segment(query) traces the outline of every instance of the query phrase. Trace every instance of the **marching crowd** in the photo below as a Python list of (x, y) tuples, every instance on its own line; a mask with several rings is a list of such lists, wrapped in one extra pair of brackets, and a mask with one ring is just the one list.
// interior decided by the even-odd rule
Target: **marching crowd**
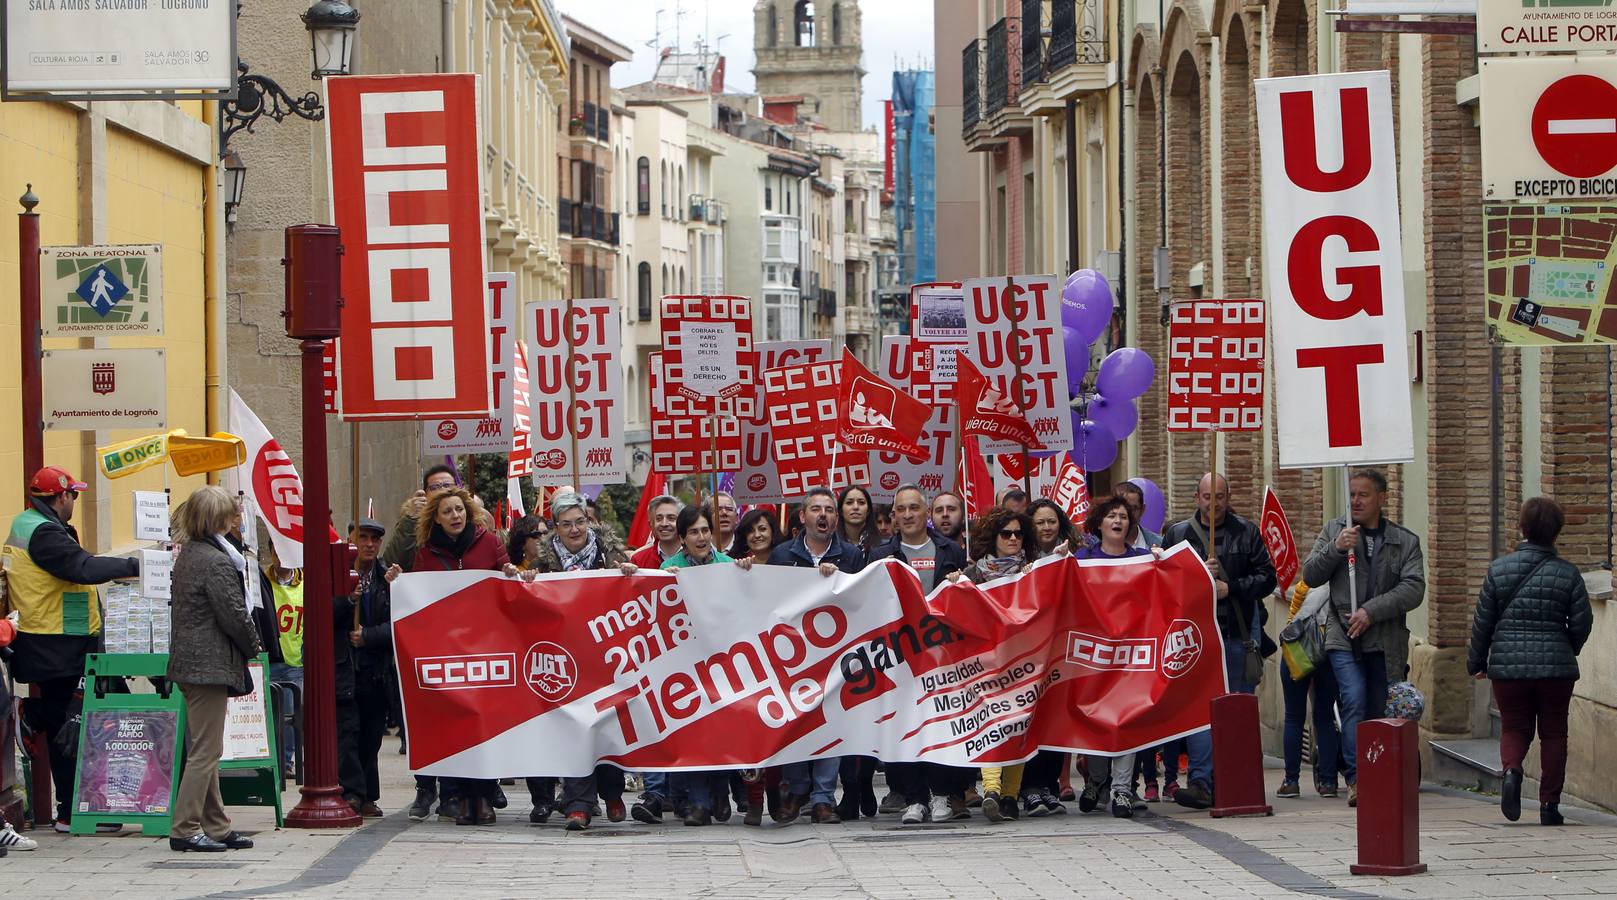
[[(334, 634), (340, 782), (345, 799), (364, 818), (381, 817), (378, 755), (389, 724), (402, 721), (391, 633), (390, 585), (402, 572), (486, 569), (525, 579), (544, 573), (733, 564), (811, 567), (828, 576), (892, 557), (913, 569), (928, 590), (960, 578), (979, 583), (1014, 574), (1050, 553), (1114, 560), (1188, 542), (1209, 567), (1230, 691), (1254, 693), (1274, 644), (1264, 628), (1276, 571), (1257, 524), (1231, 510), (1226, 479), (1208, 474), (1196, 485), (1194, 514), (1157, 535), (1141, 527), (1144, 494), (1130, 481), (1093, 503), (1079, 528), (1058, 504), (1011, 487), (969, 524), (960, 495), (903, 486), (889, 506), (878, 506), (863, 487), (809, 491), (791, 517), (770, 506), (742, 511), (726, 493), (689, 507), (665, 494), (646, 504), (652, 539), (629, 549), (582, 493), (557, 493), (545, 518), (523, 517), (504, 530), (448, 466), (434, 466), (404, 504), (392, 529), (369, 517), (352, 524), (359, 588), (333, 605)], [(703, 826), (740, 814), (745, 825), (806, 819), (820, 825), (891, 814), (907, 825), (980, 816), (992, 822), (1100, 810), (1125, 819), (1155, 801), (1206, 809), (1215, 797), (1211, 737), (1206, 731), (1136, 754), (1079, 758), (1044, 750), (1023, 764), (979, 769), (858, 757), (826, 758), (761, 770), (632, 774), (603, 763), (587, 778), (527, 778), (535, 825), (559, 814), (568, 830), (586, 829), (594, 817)], [(1278, 797), (1299, 797), (1304, 724), (1313, 703), (1315, 793), (1357, 804), (1355, 735), (1359, 721), (1389, 715), (1419, 717), (1422, 700), (1407, 680), (1408, 616), (1425, 595), (1424, 563), (1418, 536), (1383, 516), (1389, 486), (1381, 472), (1356, 471), (1349, 482), (1351, 514), (1327, 524), (1306, 554), (1290, 604), (1292, 624), (1313, 635), (1319, 664), (1298, 678), (1283, 664), (1285, 778)], [(301, 573), (273, 562), (258, 571), (244, 558), (239, 507), (225, 491), (201, 488), (177, 512), (175, 541), (183, 546), (174, 572), (169, 676), (185, 695), (189, 741), (170, 840), (174, 850), (221, 851), (253, 844), (231, 828), (219, 797), (218, 766), (225, 702), (245, 691), (246, 661), (268, 651), (275, 681), (295, 680), (301, 672)], [(1553, 553), (1562, 513), (1541, 497), (1522, 507), (1522, 549), (1494, 563), (1479, 603), (1468, 669), (1494, 679), (1505, 729), (1506, 816), (1519, 816), (1521, 764), (1536, 726), (1543, 743), (1542, 822), (1555, 825), (1566, 750), (1567, 704), (1591, 618), (1577, 569)], [(64, 727), (85, 659), (101, 639), (94, 584), (136, 575), (134, 561), (90, 556), (69, 523), (82, 483), (54, 468), (42, 470), (29, 485), (29, 509), (15, 521), (5, 550), (12, 628), (0, 627), (13, 677), (41, 688), (23, 707), (24, 730), (52, 735)], [(491, 825), (507, 802), (500, 780), (417, 777), (409, 819), (448, 818), (462, 825)], [(75, 766), (66, 743), (52, 740), (50, 761), (58, 798), (57, 830), (68, 831)], [(28, 849), (33, 841), (0, 825), (0, 849)], [(248, 602), (252, 578), (275, 608)], [(879, 801), (873, 786), (879, 768), (890, 792)], [(642, 787), (631, 807), (624, 798), (633, 781)]]

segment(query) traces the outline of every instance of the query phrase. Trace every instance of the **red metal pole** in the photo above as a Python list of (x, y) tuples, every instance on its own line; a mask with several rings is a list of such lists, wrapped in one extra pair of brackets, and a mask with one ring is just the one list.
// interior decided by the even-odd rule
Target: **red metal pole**
[(25, 211), (19, 214), (19, 275), (20, 295), (19, 326), (22, 399), (21, 403), (23, 466), (23, 480), (28, 479), (43, 466), (41, 343), (40, 230), (39, 215), (33, 211), (40, 201), (29, 186), (19, 201)]
[(1349, 866), (1354, 875), (1399, 876), (1424, 873), (1428, 866), (1420, 861), (1419, 838), (1419, 727), (1415, 721), (1400, 719), (1378, 719), (1361, 722), (1358, 728), (1357, 784), (1359, 793), (1357, 812), (1357, 862)]
[(1210, 701), (1213, 749), (1214, 793), (1215, 805), (1208, 811), (1211, 817), (1258, 816), (1272, 815), (1272, 808), (1266, 803), (1259, 721), (1259, 705), (1256, 695), (1242, 693), (1227, 693)]
[(306, 627), (304, 631), (304, 723), (308, 772), (298, 805), (286, 816), (286, 826), (302, 828), (358, 827), (362, 822), (357, 814), (344, 800), (337, 782), (337, 746), (334, 671), (334, 624), (332, 608), (333, 574), (330, 568), (329, 535), (330, 509), (325, 412), (322, 390), (322, 360), (324, 340), (303, 340), (301, 365), (304, 507), (304, 599)]

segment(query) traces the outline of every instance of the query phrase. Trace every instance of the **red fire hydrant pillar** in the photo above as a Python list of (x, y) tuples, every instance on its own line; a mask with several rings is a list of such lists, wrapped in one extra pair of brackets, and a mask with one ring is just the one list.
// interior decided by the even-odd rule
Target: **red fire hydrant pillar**
[(1357, 787), (1358, 791), (1357, 824), (1358, 862), (1350, 866), (1351, 873), (1358, 875), (1408, 875), (1426, 872), (1427, 866), (1419, 860), (1419, 788), (1418, 723), (1403, 719), (1379, 719), (1362, 722), (1358, 729)]
[(1265, 816), (1272, 814), (1272, 808), (1266, 801), (1258, 699), (1254, 694), (1228, 693), (1211, 700), (1211, 737), (1213, 746), (1214, 806), (1208, 811), (1212, 817)]

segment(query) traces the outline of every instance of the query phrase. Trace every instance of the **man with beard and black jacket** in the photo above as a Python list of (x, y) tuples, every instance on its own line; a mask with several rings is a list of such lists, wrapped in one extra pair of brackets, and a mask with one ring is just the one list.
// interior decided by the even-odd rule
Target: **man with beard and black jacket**
[(333, 604), (336, 633), (334, 647), (337, 705), (339, 778), (347, 803), (363, 818), (380, 818), (378, 756), (395, 690), (390, 611), (390, 580), (399, 574), (398, 566), (384, 568), (379, 557), (386, 528), (372, 518), (363, 518), (350, 530), (349, 539), (358, 550), (353, 569), (360, 577), (356, 595), (335, 598)]
[(139, 577), (139, 563), (136, 559), (93, 556), (80, 546), (76, 530), (70, 524), (77, 497), (88, 488), (61, 468), (45, 466), (28, 483), (28, 507), (14, 519), (3, 550), (10, 604), (19, 614), (10, 667), (14, 679), (37, 686), (40, 695), (25, 701), (25, 717), (31, 727), (46, 734), (51, 773), (58, 801), (55, 830), (69, 832), (76, 759), (56, 737), (68, 719), (83, 676), (87, 654), (101, 649), (102, 627), (97, 585), (113, 580)]
[[(1256, 693), (1257, 683), (1248, 680), (1245, 673), (1248, 649), (1257, 649), (1262, 639), (1262, 599), (1276, 587), (1276, 573), (1258, 525), (1229, 511), (1229, 485), (1223, 477), (1207, 474), (1200, 480), (1196, 494), (1197, 512), (1189, 519), (1173, 524), (1164, 532), (1163, 543), (1168, 548), (1187, 541), (1205, 561), (1214, 580), (1216, 617), (1223, 645), (1230, 692)], [(1175, 801), (1194, 810), (1210, 807), (1213, 796), (1212, 747), (1210, 731), (1201, 731), (1186, 738), (1190, 764), (1189, 784), (1176, 792)], [(1212, 554), (1207, 550), (1209, 535), (1216, 545)]]

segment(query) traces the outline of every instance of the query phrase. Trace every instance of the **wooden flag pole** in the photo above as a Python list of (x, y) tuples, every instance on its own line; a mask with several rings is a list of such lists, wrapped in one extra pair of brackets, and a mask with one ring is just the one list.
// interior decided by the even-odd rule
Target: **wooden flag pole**
[(1216, 561), (1216, 502), (1217, 490), (1216, 486), (1218, 478), (1217, 467), (1217, 450), (1218, 432), (1216, 428), (1210, 433), (1209, 452), (1209, 468), (1210, 496), (1208, 520), (1208, 538), (1207, 557), (1209, 561)]
[(362, 472), (361, 439), (361, 423), (355, 420), (351, 425), (351, 477), (350, 494), (352, 515), (351, 524), (357, 524), (362, 514), (360, 505)]
[[(1019, 388), (1022, 377), (1022, 367), (1020, 359), (1021, 339), (1020, 325), (1021, 321), (1010, 298), (1011, 292), (1014, 288), (1014, 278), (1007, 274), (1004, 295), (1012, 326), (1011, 354), (1014, 370), (1014, 376), (1011, 386), (1011, 392), (1020, 415), (1026, 420), (1026, 408)], [(1024, 445), (1020, 453), (1023, 473), (1023, 488), (1031, 504), (1033, 498), (1031, 487), (1031, 475), (1027, 449)]]
[(566, 377), (568, 389), (568, 413), (567, 420), (571, 446), (570, 453), (573, 489), (582, 493), (579, 457), (576, 400), (577, 391), (576, 378), (576, 342), (573, 329), (573, 300), (569, 297), (566, 301), (565, 319), (563, 326), (567, 339), (568, 353), (566, 367)]
[[(710, 494), (710, 528), (716, 542), (718, 531), (717, 519), (718, 509), (717, 493), (719, 469), (720, 465), (717, 450), (717, 431), (719, 424), (719, 416), (717, 412), (718, 398), (714, 397), (714, 412), (710, 414), (709, 419), (711, 458), (711, 467), (709, 474), (712, 479), (712, 490)], [(698, 491), (698, 506), (702, 505), (700, 498), (701, 487)]]

